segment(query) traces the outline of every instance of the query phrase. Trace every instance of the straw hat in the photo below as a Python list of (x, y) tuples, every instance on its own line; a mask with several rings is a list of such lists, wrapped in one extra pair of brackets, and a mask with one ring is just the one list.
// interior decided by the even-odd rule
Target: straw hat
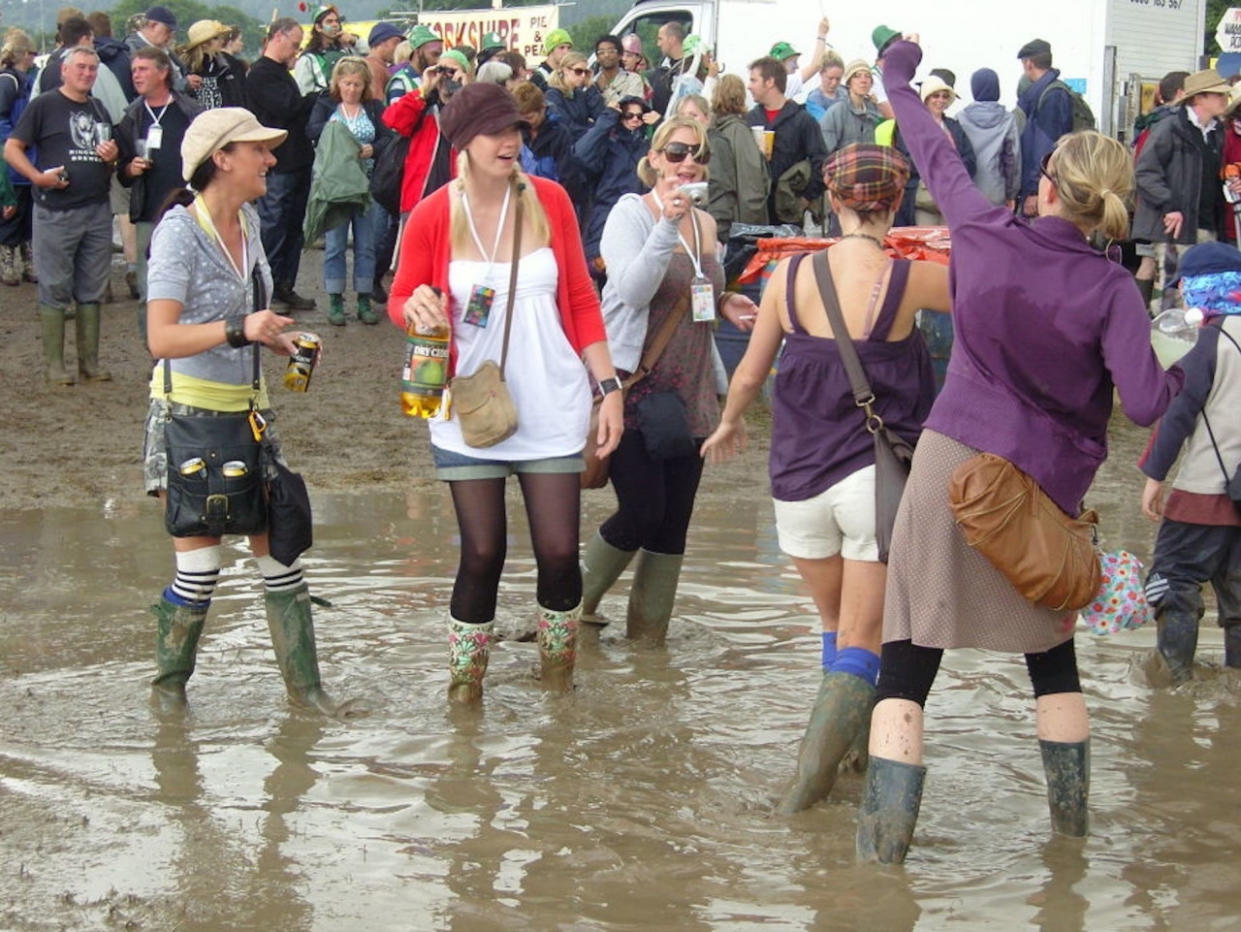
[(1186, 100), (1198, 94), (1205, 93), (1216, 93), (1229, 94), (1232, 89), (1224, 79), (1213, 69), (1206, 69), (1190, 75), (1184, 82), (1184, 96)]
[(228, 34), (232, 29), (217, 20), (200, 20), (193, 23), (187, 31), (188, 38), (184, 48), (188, 51), (211, 40)]
[(841, 85), (847, 86), (851, 78), (861, 73), (871, 74), (871, 66), (864, 60), (858, 59), (852, 61), (847, 64), (841, 79)]
[(951, 99), (955, 100), (957, 95), (954, 89), (941, 78), (933, 75), (925, 79), (922, 83), (920, 89), (920, 96), (924, 103), (934, 94), (945, 91), (949, 93)]

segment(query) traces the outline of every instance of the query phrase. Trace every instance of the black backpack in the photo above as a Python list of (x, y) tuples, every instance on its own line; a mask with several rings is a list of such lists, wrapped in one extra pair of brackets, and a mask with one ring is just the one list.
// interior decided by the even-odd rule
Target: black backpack
[(374, 201), (393, 216), (399, 216), (404, 165), (411, 143), (411, 137), (400, 135), (386, 146), (376, 159), (370, 182), (370, 192)]

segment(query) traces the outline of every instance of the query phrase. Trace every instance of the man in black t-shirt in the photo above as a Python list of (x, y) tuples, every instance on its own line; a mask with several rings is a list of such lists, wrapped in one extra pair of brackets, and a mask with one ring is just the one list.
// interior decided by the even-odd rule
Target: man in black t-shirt
[[(48, 380), (54, 384), (71, 385), (75, 380), (64, 368), (63, 347), (66, 312), (75, 301), (78, 369), (82, 379), (102, 381), (112, 378), (98, 363), (100, 301), (108, 280), (112, 247), (109, 187), (118, 150), (106, 110), (90, 93), (100, 66), (97, 53), (85, 45), (68, 50), (62, 61), (62, 84), (54, 91), (41, 94), (30, 102), (3, 148), (6, 162), (31, 182), (34, 197), (32, 245), (38, 279), (38, 296)], [(37, 164), (31, 162), (26, 153), (31, 146), (37, 148)]]
[(133, 53), (131, 75), (138, 97), (129, 106), (117, 127), (116, 138), (119, 147), (118, 176), (121, 184), (130, 189), (129, 219), (135, 224), (137, 248), (137, 281), (140, 298), (138, 320), (140, 332), (146, 335), (146, 252), (163, 203), (172, 191), (184, 185), (180, 147), (189, 124), (201, 109), (196, 102), (173, 90), (173, 72), (170, 58), (161, 48), (145, 47)]

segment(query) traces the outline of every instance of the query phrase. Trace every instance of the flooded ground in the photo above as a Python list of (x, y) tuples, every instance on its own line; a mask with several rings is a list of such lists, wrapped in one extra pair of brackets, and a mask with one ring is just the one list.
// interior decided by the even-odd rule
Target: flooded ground
[[(1236, 928), (1236, 774), (1241, 768), (1241, 682), (1219, 671), (1220, 632), (1204, 622), (1198, 680), (1172, 692), (1149, 689), (1140, 670), (1153, 630), (1107, 639), (1079, 635), (1079, 654), (1094, 720), (1092, 834), (1084, 843), (1051, 838), (1026, 676), (1021, 659), (965, 651), (948, 655), (928, 707), (927, 786), (915, 844), (905, 870), (856, 866), (852, 852), (860, 778), (843, 779), (830, 801), (791, 819), (772, 816), (817, 686), (818, 641), (812, 609), (778, 549), (763, 480), (749, 496), (710, 494), (710, 475), (692, 532), (676, 618), (666, 651), (632, 647), (611, 627), (582, 646), (575, 694), (547, 697), (532, 678), (535, 645), (506, 640), (494, 654), (482, 710), (452, 714), (445, 706), (444, 612), (455, 564), (451, 503), (438, 486), (380, 495), (317, 493), (317, 545), (306, 560), (311, 587), (334, 604), (316, 611), (322, 667), (337, 695), (366, 697), (374, 714), (351, 724), (319, 721), (288, 709), (268, 642), (256, 575), (234, 546), (208, 622), (185, 722), (160, 722), (145, 703), (153, 653), (153, 620), (143, 610), (167, 581), (170, 551), (152, 506), (126, 498), (102, 507), (5, 511), (0, 536), (0, 927), (8, 929), (708, 929), (967, 928), (1120, 929)], [(1148, 554), (1154, 528), (1138, 515), (1135, 458), (1145, 435), (1125, 428), (1090, 501), (1104, 513), (1106, 543)], [(521, 508), (512, 508), (510, 559), (501, 594), (502, 621), (520, 628), (533, 608), (534, 572)], [(587, 497), (584, 537), (608, 511), (607, 492)], [(623, 598), (613, 595), (603, 607), (623, 616)]]

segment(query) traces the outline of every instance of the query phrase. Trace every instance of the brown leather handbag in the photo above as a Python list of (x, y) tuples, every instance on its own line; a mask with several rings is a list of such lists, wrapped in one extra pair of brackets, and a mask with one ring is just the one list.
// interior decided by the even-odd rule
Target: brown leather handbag
[[(690, 297), (686, 296), (679, 301), (661, 327), (641, 358), (638, 368), (622, 382), (622, 393), (627, 392), (629, 388), (648, 375), (660, 358), (689, 306)], [(600, 404), (603, 398), (596, 398), (593, 404), (583, 453), (586, 465), (581, 475), (581, 489), (597, 489), (607, 485), (610, 473), (610, 455), (602, 458), (598, 457), (596, 440), (598, 433)]]
[(954, 516), (968, 543), (986, 557), (1028, 601), (1059, 611), (1074, 611), (1088, 604), (1098, 592), (1103, 577), (1095, 543), (1098, 515), (1090, 509), (1074, 519), (1061, 510), (1040, 487), (1036, 481), (1005, 458), (982, 452), (959, 465), (950, 479), (949, 496)]

